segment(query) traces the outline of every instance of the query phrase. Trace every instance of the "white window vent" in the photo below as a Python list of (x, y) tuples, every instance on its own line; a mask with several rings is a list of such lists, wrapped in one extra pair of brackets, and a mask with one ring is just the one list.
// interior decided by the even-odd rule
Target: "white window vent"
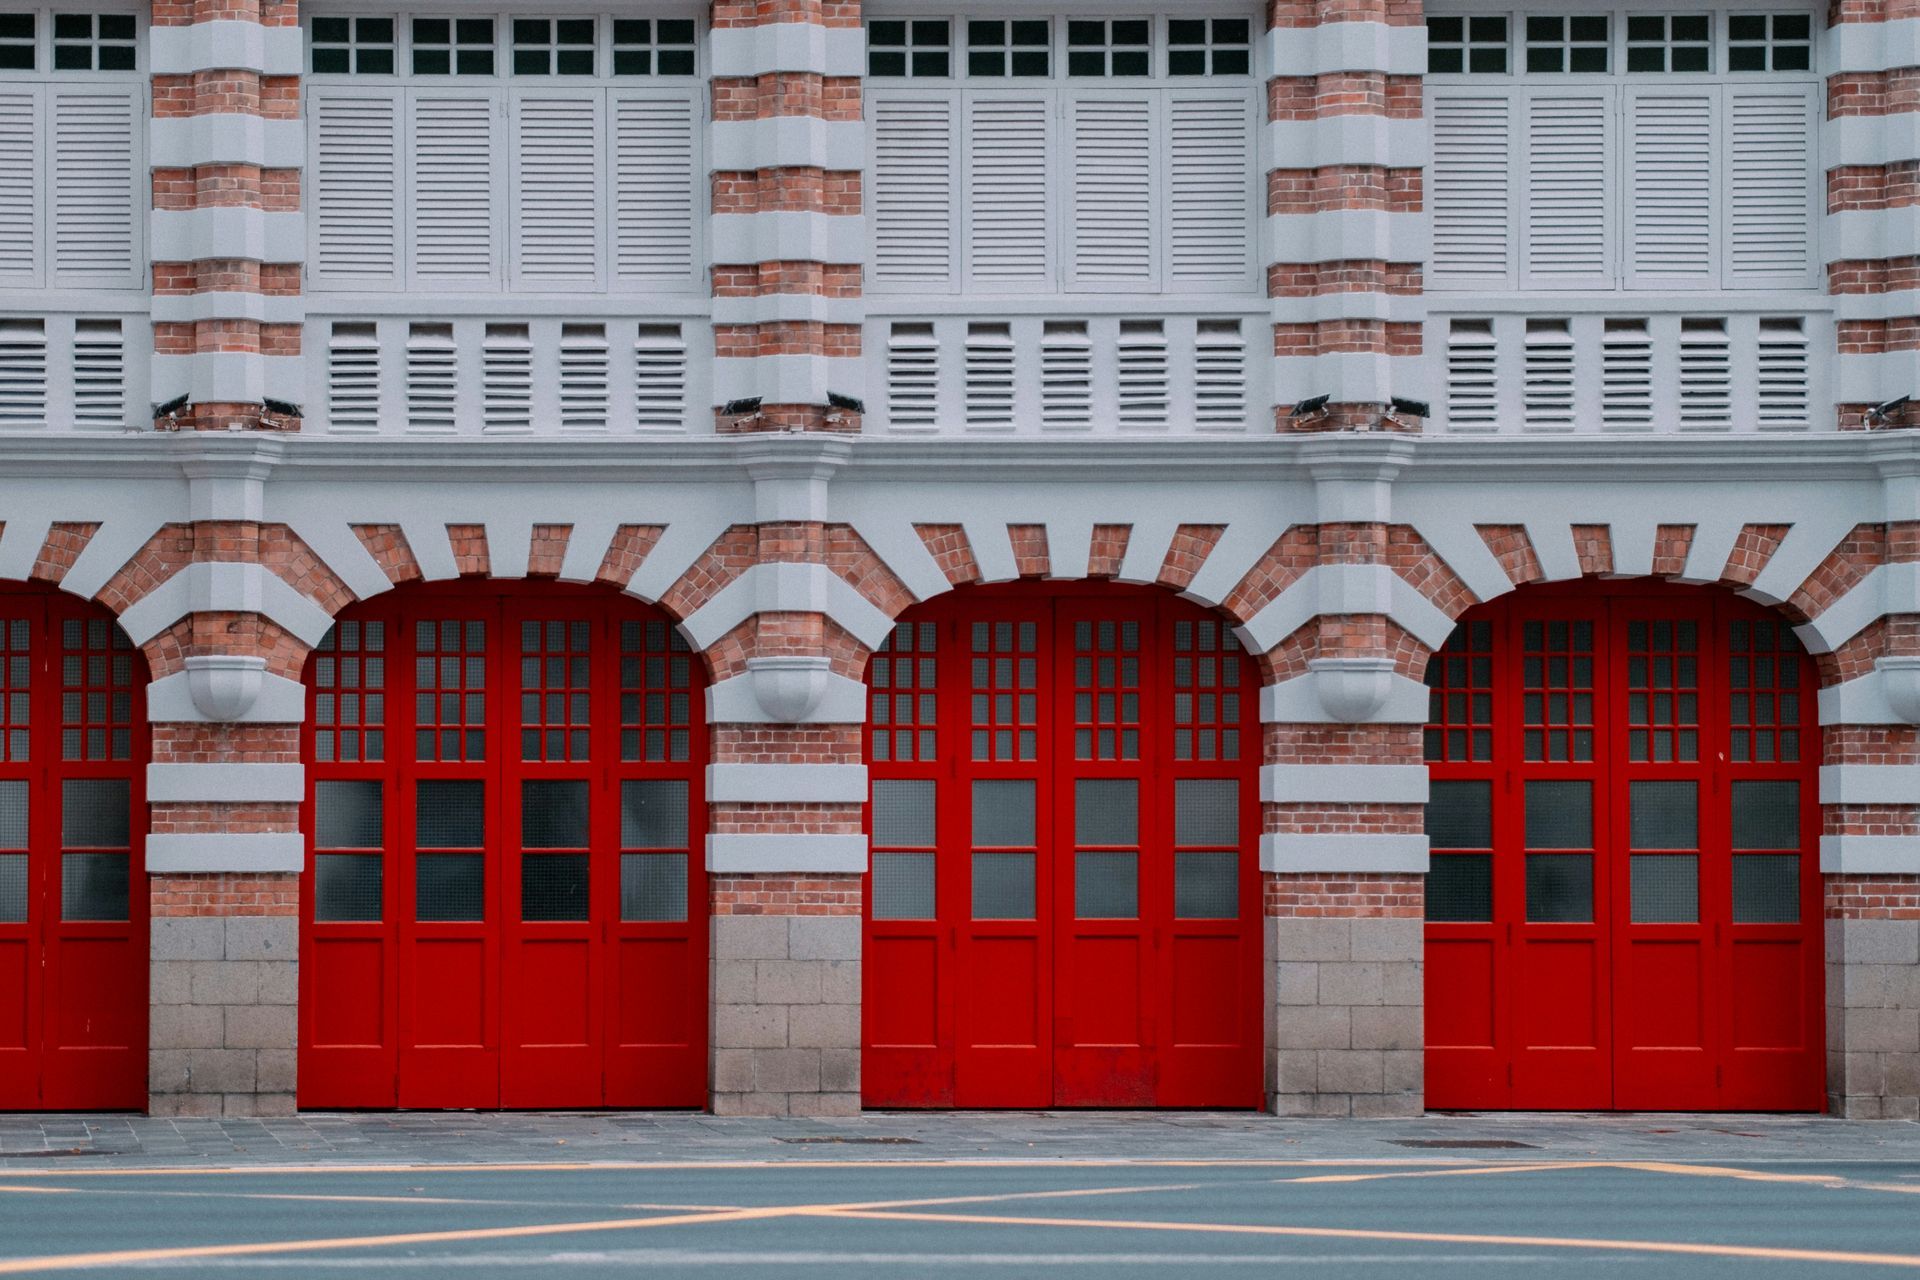
[(456, 428), (457, 356), (452, 325), (446, 324), (414, 323), (409, 326), (406, 366), (407, 382), (407, 420), (409, 430), (426, 433), (452, 433)]
[(560, 349), (560, 404), (561, 426), (565, 431), (600, 432), (607, 430), (609, 398), (609, 352), (604, 325), (596, 323), (563, 324)]
[(686, 422), (686, 388), (688, 356), (680, 325), (649, 325), (638, 326), (634, 350), (636, 398), (636, 427), (647, 430), (684, 430)]
[(487, 324), (482, 349), (482, 413), (484, 430), (490, 433), (518, 433), (530, 431), (532, 427), (533, 347), (528, 326), (517, 324)]
[(937, 421), (938, 348), (932, 323), (894, 323), (890, 328), (887, 372), (889, 403), (888, 412), (889, 422), (892, 427), (933, 428)]
[(41, 320), (0, 320), (0, 427), (44, 426), (47, 418), (47, 345), (45, 327)]
[(1757, 361), (1758, 366), (1757, 423), (1763, 429), (1800, 429), (1809, 425), (1811, 406), (1809, 397), (1810, 365), (1809, 345), (1803, 320), (1796, 317), (1762, 318), (1759, 323)]
[(1117, 347), (1118, 385), (1118, 420), (1121, 427), (1164, 427), (1169, 419), (1170, 405), (1168, 350), (1163, 322), (1158, 320), (1120, 321)]
[(1526, 332), (1523, 401), (1525, 423), (1530, 430), (1555, 431), (1571, 430), (1573, 426), (1575, 362), (1570, 323), (1564, 319), (1538, 319), (1526, 321)]
[(74, 422), (78, 429), (111, 430), (122, 429), (127, 425), (126, 384), (126, 356), (121, 321), (97, 319), (76, 321), (73, 354)]
[(1679, 347), (1679, 423), (1682, 429), (1725, 429), (1731, 425), (1732, 394), (1731, 353), (1727, 324), (1723, 318), (1686, 318), (1681, 321)]
[(1043, 427), (1059, 429), (1084, 429), (1092, 426), (1092, 345), (1086, 323), (1081, 321), (1049, 321), (1044, 324), (1041, 348), (1041, 418)]
[(328, 418), (330, 431), (373, 432), (379, 430), (379, 348), (375, 324), (335, 322), (331, 327), (328, 351)]
[(1601, 348), (1602, 370), (1601, 407), (1603, 428), (1612, 431), (1639, 431), (1651, 429), (1653, 422), (1653, 345), (1646, 318), (1623, 318), (1605, 320)]
[(965, 400), (967, 425), (972, 428), (1009, 428), (1013, 426), (1015, 351), (1010, 324), (976, 322), (968, 324), (965, 354)]
[(1195, 341), (1195, 423), (1201, 429), (1242, 429), (1246, 426), (1247, 406), (1247, 369), (1245, 344), (1238, 320), (1200, 320), (1197, 325)]
[(1497, 351), (1491, 320), (1483, 319), (1454, 319), (1449, 322), (1447, 353), (1447, 424), (1451, 431), (1492, 431), (1498, 429), (1496, 369)]

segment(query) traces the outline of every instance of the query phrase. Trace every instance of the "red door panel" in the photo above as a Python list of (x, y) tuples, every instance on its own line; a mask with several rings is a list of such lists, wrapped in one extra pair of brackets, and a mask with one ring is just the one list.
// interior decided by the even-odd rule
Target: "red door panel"
[(1254, 1106), (1261, 1104), (1258, 833), (1256, 681), (1227, 629), (1199, 608), (1134, 591), (1052, 585), (962, 594), (916, 610), (900, 623), (870, 665), (869, 759), (874, 791), (863, 998), (863, 1096), (869, 1107)]
[(106, 612), (78, 600), (36, 590), (0, 590), (0, 1110), (139, 1110), (146, 1106), (148, 1010), (148, 894), (144, 869), (144, 781), (150, 741), (144, 703), (146, 664)]
[(1812, 1110), (1822, 1105), (1822, 1016), (1812, 667), (1787, 626), (1753, 606), (1707, 590), (1586, 584), (1577, 589), (1529, 589), (1469, 617), (1430, 664), (1426, 751), (1431, 771), (1427, 949), (1428, 1102), (1431, 1107)]
[(303, 1106), (519, 1107), (696, 1106), (705, 1103), (706, 922), (700, 763), (706, 756), (699, 673), (690, 651), (657, 613), (584, 589), (522, 583), (511, 592), (464, 584), (419, 588), (356, 610), (336, 626), (309, 663), (310, 855), (304, 896), (300, 1097)]

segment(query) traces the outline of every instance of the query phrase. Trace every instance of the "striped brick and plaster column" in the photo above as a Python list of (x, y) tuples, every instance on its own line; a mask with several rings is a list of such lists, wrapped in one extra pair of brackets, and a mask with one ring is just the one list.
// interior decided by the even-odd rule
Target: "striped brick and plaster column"
[(298, 99), (302, 43), (295, 0), (155, 0), (151, 27), (152, 109), (149, 143), (152, 185), (151, 235), (154, 353), (152, 388), (156, 404), (187, 398), (166, 426), (205, 430), (298, 429), (297, 416), (263, 413), (264, 398), (295, 403), (304, 380), (299, 360), (303, 314), (300, 273), (304, 250), (300, 179), (305, 140)]
[[(712, 9), (711, 244), (717, 428), (721, 431), (859, 431), (859, 413), (829, 407), (829, 394), (862, 398), (860, 281), (865, 239), (860, 197), (865, 156), (860, 87), (865, 51), (858, 0), (717, 0)], [(718, 414), (727, 403), (761, 400), (757, 413)]]
[(1910, 16), (1898, 0), (1839, 0), (1830, 7), (1826, 44), (1827, 116), (1822, 152), (1826, 166), (1826, 266), (1828, 291), (1834, 296), (1836, 343), (1833, 389), (1841, 429), (1920, 426), (1920, 408), (1893, 414), (1883, 421), (1866, 421), (1866, 411), (1875, 405), (1920, 391), (1920, 205), (1912, 178), (1920, 157), (1920, 133), (1914, 126), (1920, 110), (1920, 17)]
[[(1275, 425), (1279, 431), (1419, 430), (1418, 419), (1385, 420), (1392, 396), (1427, 400), (1421, 370), (1423, 307), (1420, 288), (1427, 240), (1422, 194), (1427, 143), (1421, 116), (1426, 39), (1420, 6), (1405, 0), (1270, 0), (1267, 39), (1269, 141), (1273, 167), (1267, 175), (1268, 289), (1273, 326)], [(1295, 417), (1289, 411), (1299, 401), (1323, 395), (1331, 398), (1324, 412)]]
[(1423, 1104), (1423, 886), (1428, 847), (1422, 826), (1428, 779), (1420, 745), (1427, 700), (1420, 682), (1426, 656), (1451, 630), (1451, 618), (1405, 582), (1394, 561), (1419, 558), (1391, 523), (1390, 488), (1399, 464), (1384, 453), (1347, 462), (1328, 456), (1312, 461), (1317, 522), (1290, 528), (1227, 600), (1252, 651), (1263, 655), (1262, 873), (1269, 990), (1268, 1093), (1281, 1114), (1378, 1116), (1419, 1113)]

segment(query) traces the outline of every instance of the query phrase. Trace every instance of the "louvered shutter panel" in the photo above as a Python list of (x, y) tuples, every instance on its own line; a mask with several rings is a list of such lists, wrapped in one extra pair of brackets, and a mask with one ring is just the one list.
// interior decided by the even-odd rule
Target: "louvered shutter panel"
[(483, 94), (414, 91), (409, 94), (409, 221), (410, 279), (422, 288), (497, 289), (498, 285), (500, 204), (498, 192), (506, 167), (499, 160), (496, 99)]
[(82, 87), (55, 84), (48, 91), (53, 126), (49, 140), (52, 205), (49, 216), (54, 288), (139, 288), (145, 283), (141, 228), (146, 203), (141, 197), (137, 129), (144, 128), (142, 92), (123, 86)]
[(880, 292), (951, 291), (955, 275), (955, 178), (959, 131), (953, 95), (873, 96), (870, 121), (873, 216), (869, 277)]
[(686, 94), (646, 95), (615, 92), (610, 100), (611, 136), (612, 267), (616, 286), (637, 289), (691, 288), (699, 283), (699, 262), (696, 237), (697, 191), (704, 174), (698, 169), (695, 145), (698, 129), (696, 101)]
[(1254, 149), (1254, 104), (1246, 93), (1200, 94), (1182, 91), (1167, 98), (1167, 224), (1162, 240), (1166, 247), (1166, 283), (1169, 290), (1251, 286), (1254, 278), (1254, 199), (1250, 179)]
[(1084, 90), (1068, 98), (1069, 161), (1065, 167), (1069, 190), (1068, 286), (1075, 289), (1121, 291), (1152, 289), (1159, 284), (1155, 250), (1156, 173), (1159, 167), (1154, 124), (1154, 98), (1146, 95)]
[(989, 291), (1046, 288), (1052, 282), (1050, 138), (1053, 101), (1049, 93), (982, 91), (966, 94), (965, 274), (970, 287)]
[(368, 91), (321, 88), (309, 92), (309, 175), (312, 182), (309, 283), (315, 289), (396, 289), (400, 282), (401, 142), (402, 101), (397, 91)]
[(16, 287), (39, 287), (44, 284), (40, 222), (42, 182), (40, 156), (42, 89), (29, 85), (0, 85), (0, 284)]
[(1513, 126), (1517, 112), (1515, 99), (1504, 90), (1435, 91), (1428, 102), (1433, 150), (1427, 175), (1433, 212), (1429, 283), (1432, 288), (1513, 288), (1516, 187), (1512, 174)]
[(1628, 289), (1713, 288), (1716, 282), (1714, 235), (1716, 120), (1720, 90), (1714, 87), (1630, 86), (1626, 91), (1625, 150), (1627, 229), (1624, 270)]
[(512, 167), (511, 243), (511, 287), (519, 289), (599, 288), (603, 94), (593, 91), (542, 90), (516, 91), (510, 103)]
[(1520, 284), (1521, 288), (1613, 288), (1612, 173), (1614, 91), (1610, 86), (1536, 89), (1526, 93), (1522, 162), (1525, 166), (1524, 235)]
[(1815, 141), (1818, 117), (1817, 86), (1773, 84), (1732, 84), (1724, 88), (1725, 175), (1720, 185), (1724, 203), (1722, 224), (1725, 247), (1720, 283), (1727, 288), (1812, 288), (1818, 283)]

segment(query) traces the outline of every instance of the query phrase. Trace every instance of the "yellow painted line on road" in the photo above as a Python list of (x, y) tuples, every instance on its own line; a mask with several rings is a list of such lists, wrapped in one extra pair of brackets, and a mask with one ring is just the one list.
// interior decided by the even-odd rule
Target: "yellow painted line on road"
[(1408, 1179), (1537, 1172), (1595, 1168), (1619, 1167), (1600, 1162), (1566, 1162), (1562, 1163), (1492, 1164), (1481, 1166), (1381, 1173), (1326, 1175), (1318, 1175), (1279, 1179), (1274, 1181), (1289, 1184), (1339, 1184), (1394, 1179)]
[(1277, 1168), (1416, 1167), (1460, 1162), (1436, 1158), (1272, 1159), (1059, 1159), (1037, 1156), (1020, 1159), (745, 1159), (702, 1161), (645, 1161), (406, 1164), (277, 1164), (218, 1166), (177, 1166), (49, 1168), (0, 1168), (7, 1178), (87, 1178), (239, 1176), (256, 1175), (600, 1172), (643, 1171), (881, 1169), (954, 1168), (958, 1169)]
[(1617, 1252), (1650, 1253), (1812, 1263), (1865, 1265), (1920, 1268), (1920, 1255), (1664, 1241), (1645, 1241), (1568, 1237), (1422, 1232), (1271, 1225), (1026, 1217), (1009, 1215), (953, 1214), (820, 1207), (794, 1210), (805, 1215), (920, 1222), (950, 1222), (971, 1225), (1031, 1226), (1163, 1232), (1179, 1232), (1413, 1243), (1463, 1244)]

